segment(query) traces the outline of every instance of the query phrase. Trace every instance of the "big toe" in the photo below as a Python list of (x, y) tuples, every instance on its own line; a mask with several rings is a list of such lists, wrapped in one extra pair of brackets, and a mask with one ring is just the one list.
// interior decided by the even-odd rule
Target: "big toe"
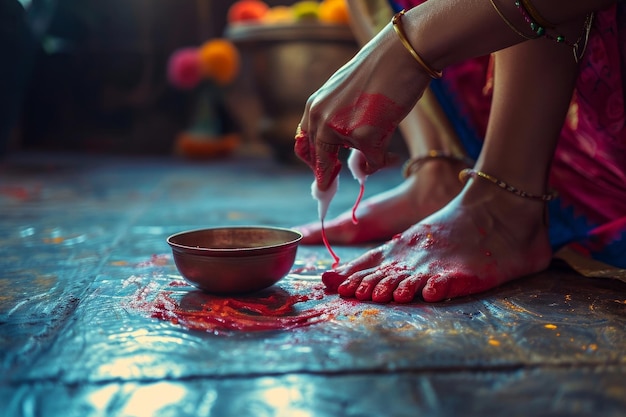
[(323, 283), (328, 290), (332, 292), (337, 292), (339, 287), (348, 277), (339, 273), (334, 271), (327, 271), (322, 274), (321, 279)]

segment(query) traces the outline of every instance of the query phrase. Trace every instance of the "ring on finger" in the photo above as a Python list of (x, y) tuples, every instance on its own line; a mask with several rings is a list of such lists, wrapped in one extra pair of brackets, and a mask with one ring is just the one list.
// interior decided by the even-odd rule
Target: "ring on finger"
[(298, 124), (296, 130), (296, 132), (294, 138), (296, 140), (306, 139), (307, 136), (305, 132), (302, 130), (301, 125), (302, 124)]

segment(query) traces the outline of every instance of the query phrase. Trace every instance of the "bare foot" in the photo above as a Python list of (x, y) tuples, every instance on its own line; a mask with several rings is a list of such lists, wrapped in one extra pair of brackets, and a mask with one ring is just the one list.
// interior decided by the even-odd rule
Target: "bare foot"
[(491, 289), (511, 280), (545, 269), (551, 260), (551, 252), (544, 217), (544, 204), (512, 195), (489, 184), (472, 184), (445, 207), (383, 245), (368, 252), (355, 260), (323, 274), (322, 280), (330, 290), (336, 290), (342, 296), (384, 303), (392, 301), (403, 303), (411, 302), (420, 292), (425, 301), (434, 302), (481, 292)]
[[(422, 219), (443, 207), (462, 190), (462, 185), (458, 179), (458, 172), (466, 166), (461, 163), (447, 160), (431, 160), (424, 164), (417, 173), (411, 176), (395, 188), (362, 201), (358, 207), (356, 214), (358, 222), (355, 226), (352, 220), (352, 208), (334, 219), (325, 221), (326, 234), (331, 244), (354, 244), (385, 241), (402, 232)], [(301, 244), (322, 244), (321, 223), (315, 222), (296, 227), (304, 235)]]

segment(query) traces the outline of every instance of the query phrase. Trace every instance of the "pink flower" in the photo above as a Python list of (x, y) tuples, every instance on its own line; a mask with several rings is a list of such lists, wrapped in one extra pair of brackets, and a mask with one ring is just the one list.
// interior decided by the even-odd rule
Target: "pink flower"
[(184, 48), (176, 51), (171, 55), (168, 64), (168, 78), (171, 84), (181, 89), (191, 89), (197, 86), (201, 80), (200, 57), (196, 48)]

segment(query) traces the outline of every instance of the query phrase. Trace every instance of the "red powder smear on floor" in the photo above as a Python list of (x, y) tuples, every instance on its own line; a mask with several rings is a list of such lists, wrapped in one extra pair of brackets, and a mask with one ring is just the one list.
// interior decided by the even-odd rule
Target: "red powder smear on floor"
[(336, 268), (339, 264), (340, 263), (340, 259), (333, 250), (329, 242), (325, 232), (324, 222), (322, 218), (321, 223), (321, 227), (322, 239), (325, 246), (328, 251), (333, 258), (333, 261), (332, 268)]
[(209, 332), (218, 335), (226, 335), (235, 332), (270, 331), (291, 330), (329, 321), (343, 317), (351, 321), (361, 317), (372, 309), (365, 304), (339, 298), (328, 294), (321, 283), (298, 282), (291, 290), (297, 290), (298, 294), (291, 294), (280, 287), (268, 289), (255, 294), (235, 297), (223, 297), (210, 295), (195, 289), (188, 291), (172, 289), (179, 287), (189, 286), (186, 282), (178, 280), (162, 286), (154, 282), (142, 286), (140, 277), (131, 277), (124, 283), (140, 286), (125, 306), (153, 318), (164, 320), (191, 330)]
[(356, 212), (364, 194), (364, 190), (365, 190), (364, 184), (360, 184), (360, 190), (357, 198), (352, 209), (352, 221), (354, 225), (358, 224), (358, 220), (356, 216)]
[[(189, 329), (211, 332), (230, 331), (252, 331), (287, 330), (306, 326), (328, 320), (334, 317), (336, 309), (328, 306), (316, 306), (306, 309), (298, 308), (301, 304), (323, 298), (323, 290), (318, 283), (318, 288), (305, 294), (290, 295), (283, 291), (267, 291), (257, 296), (223, 297), (206, 294), (196, 290), (188, 293), (179, 300), (173, 291), (154, 291), (154, 286), (147, 286), (139, 289), (134, 295), (128, 306), (155, 318), (171, 322)], [(187, 285), (176, 280), (167, 286), (175, 287)]]

